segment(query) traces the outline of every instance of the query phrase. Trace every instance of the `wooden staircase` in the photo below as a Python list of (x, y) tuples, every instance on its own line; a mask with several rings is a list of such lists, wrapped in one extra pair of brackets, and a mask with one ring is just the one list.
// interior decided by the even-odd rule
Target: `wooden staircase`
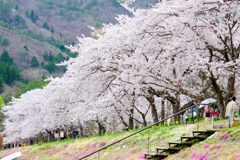
[[(160, 160), (166, 158), (168, 155), (176, 153), (185, 147), (190, 146), (198, 141), (202, 141), (216, 132), (216, 130), (193, 130), (192, 132), (192, 136), (180, 136), (180, 141), (172, 142), (168, 142), (169, 146), (170, 147), (155, 147), (156, 149), (156, 153), (141, 153), (145, 155), (145, 160), (147, 160), (151, 159), (156, 160)], [(131, 160), (144, 160), (144, 159), (135, 158), (131, 158)]]

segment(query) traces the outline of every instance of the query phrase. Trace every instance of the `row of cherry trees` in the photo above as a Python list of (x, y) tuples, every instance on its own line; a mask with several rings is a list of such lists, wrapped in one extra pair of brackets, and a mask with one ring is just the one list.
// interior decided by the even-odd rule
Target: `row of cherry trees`
[[(225, 103), (233, 95), (238, 82), (239, 56), (239, 27), (240, 3), (236, 0), (229, 1), (215, 0), (184, 0), (170, 1), (162, 0), (150, 9), (132, 9), (123, 4), (135, 16), (119, 15), (117, 19), (120, 24), (112, 25), (106, 25), (100, 30), (94, 30), (94, 36), (79, 38), (79, 45), (68, 47), (74, 52), (78, 52), (79, 56), (60, 65), (67, 65), (68, 70), (62, 78), (50, 78), (50, 84), (42, 89), (38, 89), (25, 93), (18, 99), (13, 99), (12, 103), (4, 107), (3, 111), (6, 116), (4, 134), (10, 135), (5, 139), (6, 143), (22, 138), (27, 138), (40, 133), (50, 133), (55, 130), (81, 126), (86, 127), (87, 122), (96, 122), (101, 129), (106, 129), (113, 121), (117, 124), (121, 123), (133, 129), (133, 121), (146, 126), (148, 121), (157, 122), (164, 117), (166, 111), (174, 113), (206, 98), (213, 97), (217, 98), (217, 105), (223, 117)], [(169, 110), (164, 101), (168, 101), (172, 106), (172, 110)], [(174, 120), (180, 120), (177, 115)]]

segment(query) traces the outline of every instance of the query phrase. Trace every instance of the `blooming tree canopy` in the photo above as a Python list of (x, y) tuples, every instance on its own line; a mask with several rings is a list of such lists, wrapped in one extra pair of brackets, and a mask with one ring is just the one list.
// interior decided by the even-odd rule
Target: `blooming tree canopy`
[(166, 98), (172, 105), (174, 113), (191, 103), (180, 100), (187, 99), (194, 101), (199, 101), (212, 96), (217, 98), (217, 104), (222, 115), (224, 115), (224, 104), (234, 93), (235, 82), (239, 67), (239, 28), (240, 2), (236, 0), (229, 1), (217, 0), (187, 0), (167, 1), (162, 0), (150, 9), (129, 9), (135, 17), (129, 17), (125, 15), (119, 15), (117, 19), (119, 23), (115, 25), (106, 25), (92, 37), (78, 38), (80, 44), (68, 47), (74, 52), (78, 52), (79, 56), (60, 65), (67, 65), (67, 71), (62, 78), (50, 78), (50, 84), (44, 88), (31, 91), (21, 95), (20, 99), (15, 99), (3, 108), (6, 117), (4, 134), (11, 135), (6, 138), (5, 142), (11, 142), (20, 138), (27, 138), (37, 134), (78, 125), (83, 122), (90, 121), (97, 122), (107, 128), (112, 121), (130, 126), (134, 120), (141, 124), (146, 125), (148, 121), (157, 122), (161, 114), (164, 107), (160, 108), (159, 98)]

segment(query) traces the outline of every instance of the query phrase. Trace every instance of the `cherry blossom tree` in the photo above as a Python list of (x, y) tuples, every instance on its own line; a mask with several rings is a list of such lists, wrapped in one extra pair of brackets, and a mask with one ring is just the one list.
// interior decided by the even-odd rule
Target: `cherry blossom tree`
[[(240, 2), (236, 0), (229, 1), (217, 0), (189, 0), (167, 1), (163, 0), (150, 9), (136, 9), (126, 8), (133, 13), (134, 17), (129, 17), (125, 15), (119, 15), (117, 19), (119, 24), (114, 25), (110, 24), (103, 27), (101, 31), (95, 32), (94, 37), (86, 37), (78, 38), (79, 44), (68, 47), (74, 52), (78, 52), (79, 56), (60, 65), (67, 65), (67, 71), (62, 78), (50, 78), (50, 84), (44, 88), (28, 92), (8, 105), (3, 107), (6, 117), (4, 134), (11, 135), (4, 139), (6, 143), (17, 139), (30, 137), (40, 133), (48, 133), (58, 129), (75, 127), (90, 121), (99, 124), (99, 132), (103, 129), (108, 129), (113, 121), (127, 125), (132, 129), (134, 120), (143, 125), (150, 121), (157, 122), (160, 116), (164, 118), (164, 105), (157, 105), (160, 96), (171, 102), (173, 113), (211, 96), (215, 96), (222, 116), (224, 115), (224, 104), (233, 94), (237, 72), (239, 68), (239, 20)], [(192, 99), (183, 103), (181, 97)], [(174, 118), (178, 120), (179, 116)]]

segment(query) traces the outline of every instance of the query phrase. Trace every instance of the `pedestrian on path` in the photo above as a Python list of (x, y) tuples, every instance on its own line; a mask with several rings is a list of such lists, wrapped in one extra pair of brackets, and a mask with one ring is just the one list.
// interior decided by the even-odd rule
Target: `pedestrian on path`
[(58, 141), (59, 138), (59, 134), (57, 130), (54, 134), (55, 140), (55, 142)]
[(30, 143), (30, 145), (33, 145), (33, 140), (31, 138)]
[(227, 107), (226, 108), (225, 116), (227, 117), (230, 116), (230, 109), (232, 113), (236, 113), (237, 111), (237, 106), (235, 100), (236, 102), (236, 97), (232, 97), (232, 101), (228, 103)]
[(63, 140), (64, 140), (64, 133), (63, 129), (60, 133), (60, 139)]
[(211, 105), (211, 103), (209, 103), (209, 104), (205, 106), (204, 111), (204, 116), (206, 119), (206, 121), (207, 123), (210, 118), (211, 112), (212, 112), (210, 107)]
[(72, 133), (70, 131), (68, 134), (68, 139), (72, 139)]
[(72, 130), (73, 139), (77, 138), (78, 132), (76, 128), (73, 132)]

